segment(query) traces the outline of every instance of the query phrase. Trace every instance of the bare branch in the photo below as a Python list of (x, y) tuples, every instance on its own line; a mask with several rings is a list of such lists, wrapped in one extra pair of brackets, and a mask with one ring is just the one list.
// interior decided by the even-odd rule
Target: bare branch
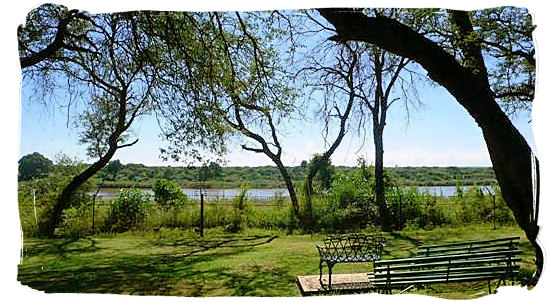
[(117, 145), (117, 147), (115, 148), (119, 149), (132, 146), (136, 144), (138, 141), (137, 137), (133, 142), (121, 145)]

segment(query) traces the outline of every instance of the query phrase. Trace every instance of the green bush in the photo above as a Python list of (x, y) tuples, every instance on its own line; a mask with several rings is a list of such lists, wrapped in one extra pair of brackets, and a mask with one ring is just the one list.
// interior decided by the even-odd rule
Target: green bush
[(120, 232), (138, 227), (145, 219), (152, 206), (151, 201), (151, 196), (138, 189), (122, 189), (115, 199), (112, 201), (111, 206), (110, 214), (105, 225), (112, 231)]
[(482, 223), (493, 222), (495, 218), (499, 224), (508, 224), (516, 222), (511, 211), (503, 199), (499, 188), (497, 187), (494, 194), (495, 199), (493, 203), (493, 194), (489, 194), (475, 185), (467, 190), (460, 199), (455, 196), (456, 202), (461, 204), (461, 208), (459, 220), (466, 223)]
[(177, 183), (173, 181), (166, 179), (159, 179), (154, 182), (152, 189), (155, 195), (155, 200), (161, 207), (170, 208), (180, 208), (187, 201), (187, 197), (184, 193), (182, 187)]
[(63, 215), (62, 222), (60, 227), (61, 231), (64, 235), (81, 237), (91, 232), (92, 226), (92, 213), (92, 206), (91, 202), (83, 202), (78, 205), (71, 207), (63, 211)]
[(496, 207), (495, 208), (495, 215), (497, 223), (500, 224), (512, 225), (517, 223), (515, 219), (514, 215), (512, 211), (503, 199), (499, 187), (497, 187), (495, 191), (495, 199), (496, 197), (495, 203)]
[(362, 170), (358, 169), (348, 173), (341, 173), (336, 176), (329, 191), (325, 194), (319, 195), (312, 200), (314, 227), (326, 229), (350, 229), (359, 228), (371, 225), (377, 220), (378, 211), (374, 198), (374, 183), (371, 179), (365, 178)]
[(418, 188), (400, 188), (396, 187), (386, 191), (386, 199), (389, 213), (393, 220), (393, 229), (402, 229), (408, 225), (411, 225), (422, 228), (430, 228), (448, 223), (449, 220), (437, 197), (431, 195), (426, 192), (418, 192)]
[(247, 198), (248, 188), (242, 186), (239, 194), (234, 198), (233, 203), (233, 209), (234, 213), (233, 218), (231, 224), (227, 227), (227, 231), (232, 232), (237, 232), (242, 230), (245, 223), (246, 225), (246, 221), (244, 221), (246, 218), (245, 211), (247, 207)]

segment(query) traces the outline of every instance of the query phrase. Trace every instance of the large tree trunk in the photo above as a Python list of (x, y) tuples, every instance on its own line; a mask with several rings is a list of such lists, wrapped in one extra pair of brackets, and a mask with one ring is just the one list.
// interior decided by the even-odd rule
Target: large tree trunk
[(429, 77), (447, 89), (474, 119), (482, 131), (499, 185), (504, 199), (513, 212), (517, 222), (533, 245), (536, 251), (537, 277), (542, 273), (543, 254), (536, 241), (538, 232), (537, 217), (538, 194), (533, 194), (533, 185), (532, 172), (537, 170), (538, 162), (532, 159), (532, 152), (525, 140), (498, 105), (488, 83), (488, 79), (474, 69), (463, 66), (441, 47), (400, 22), (386, 17), (369, 17), (356, 10), (348, 9), (319, 9), (321, 15), (334, 25), (339, 34), (331, 39), (342, 41), (354, 40), (368, 42), (401, 56), (407, 57), (417, 62), (427, 70)]

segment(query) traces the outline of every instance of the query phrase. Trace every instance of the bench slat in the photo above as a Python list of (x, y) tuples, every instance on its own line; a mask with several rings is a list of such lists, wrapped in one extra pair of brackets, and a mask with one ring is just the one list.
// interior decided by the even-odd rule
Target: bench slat
[[(454, 282), (478, 281), (483, 280), (502, 278), (507, 276), (507, 274), (484, 275), (479, 274), (472, 276), (463, 276), (450, 278), (426, 279), (411, 280), (401, 281), (392, 281), (389, 285), (391, 286), (402, 285), (406, 286), (416, 284), (426, 284)], [(374, 285), (379, 287), (383, 287), (389, 284), (385, 282), (379, 282), (374, 279), (373, 284)]]
[(434, 255), (438, 255), (458, 253), (473, 252), (478, 252), (494, 250), (502, 249), (503, 247), (507, 247), (511, 249), (517, 248), (519, 242), (506, 242), (504, 243), (500, 243), (483, 245), (469, 246), (471, 245), (457, 247), (447, 248), (427, 248), (419, 247), (418, 256)]
[(448, 274), (446, 270), (428, 271), (424, 271), (400, 273), (393, 274), (389, 275), (385, 274), (374, 274), (374, 282), (386, 282), (389, 280), (393, 283), (394, 281), (405, 280), (428, 279), (435, 279), (449, 276), (449, 278), (454, 278), (462, 276), (471, 276), (492, 275), (513, 274), (519, 272), (519, 265), (514, 265), (509, 267), (501, 267), (497, 269), (493, 269), (487, 270), (487, 267), (485, 267), (486, 270), (479, 269), (464, 271), (449, 271)]
[(492, 257), (505, 256), (511, 256), (520, 254), (522, 252), (519, 250), (500, 250), (498, 251), (485, 252), (475, 253), (469, 253), (450, 255), (420, 257), (406, 258), (386, 260), (381, 260), (376, 262), (377, 267), (378, 266), (395, 264), (404, 263), (427, 263), (437, 261), (444, 261), (464, 259), (488, 258)]
[(474, 241), (458, 242), (445, 244), (425, 245), (420, 246), (419, 248), (429, 248), (448, 247), (457, 246), (475, 244), (480, 244), (496, 242), (507, 241), (513, 241), (520, 240), (520, 237), (508, 237), (506, 238), (494, 239), (490, 240)]
[(455, 268), (447, 269), (425, 270), (412, 271), (400, 272), (391, 272), (389, 276), (386, 272), (376, 273), (374, 274), (375, 280), (382, 279), (382, 280), (390, 278), (392, 279), (402, 277), (416, 277), (423, 278), (429, 276), (447, 276), (445, 275), (454, 276), (469, 273), (490, 273), (511, 272), (519, 270), (519, 265), (512, 265), (510, 266), (503, 265), (499, 266), (491, 266), (473, 267)]
[[(453, 266), (459, 266), (481, 264), (489, 264), (504, 263), (508, 262), (512, 263), (519, 262), (521, 259), (513, 257), (498, 257), (496, 258), (488, 258), (476, 259), (460, 260), (451, 262)], [(414, 264), (390, 265), (391, 269), (395, 271), (398, 270), (423, 269), (445, 266), (449, 264), (449, 261), (438, 261), (436, 262), (422, 263), (418, 264), (412, 263)], [(379, 265), (376, 261), (374, 264), (374, 269), (375, 273), (379, 271), (387, 271), (387, 265)]]
[(450, 248), (432, 251), (429, 253), (443, 253), (438, 255), (427, 255), (408, 258), (374, 261), (373, 285), (381, 289), (390, 290), (396, 288), (418, 284), (425, 284), (472, 281), (513, 278), (519, 273), (520, 267), (517, 263), (521, 260), (516, 256), (522, 253), (517, 248), (517, 244), (508, 242), (504, 243), (492, 240), (474, 247), (468, 243), (461, 243), (453, 244)]

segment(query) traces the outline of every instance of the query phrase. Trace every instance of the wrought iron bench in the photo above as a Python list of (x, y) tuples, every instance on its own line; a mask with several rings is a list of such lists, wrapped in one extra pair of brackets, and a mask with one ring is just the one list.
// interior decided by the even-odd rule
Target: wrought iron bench
[[(419, 257), (374, 261), (374, 278), (372, 284), (380, 292), (391, 293), (392, 289), (401, 289), (415, 285), (424, 285), (438, 283), (482, 281), (487, 280), (490, 294), (491, 292), (491, 280), (498, 280), (497, 288), (502, 281), (512, 280), (512, 284), (519, 271), (518, 263), (520, 259), (516, 257), (521, 253), (513, 244), (499, 245), (503, 242), (496, 241), (496, 246), (492, 246), (487, 251), (487, 245), (493, 245), (494, 241), (490, 242), (486, 241), (481, 243), (483, 247), (477, 250), (471, 248), (477, 245), (471, 242), (432, 246), (428, 246), (430, 251), (437, 246), (437, 250), (448, 249), (446, 254), (431, 253), (427, 255), (423, 252)], [(459, 250), (458, 246), (471, 247)], [(512, 238), (512, 243), (517, 238)], [(509, 238), (502, 241), (507, 242)]]
[[(383, 237), (380, 235), (354, 234), (346, 234), (344, 235), (332, 235), (324, 239), (323, 244), (321, 245), (316, 245), (320, 255), (319, 272), (319, 280), (323, 289), (332, 289), (332, 269), (336, 263), (353, 262), (369, 262), (381, 259), (382, 250), (385, 242)], [(329, 273), (328, 276), (328, 285), (323, 284), (322, 273), (323, 261), (327, 264)]]

